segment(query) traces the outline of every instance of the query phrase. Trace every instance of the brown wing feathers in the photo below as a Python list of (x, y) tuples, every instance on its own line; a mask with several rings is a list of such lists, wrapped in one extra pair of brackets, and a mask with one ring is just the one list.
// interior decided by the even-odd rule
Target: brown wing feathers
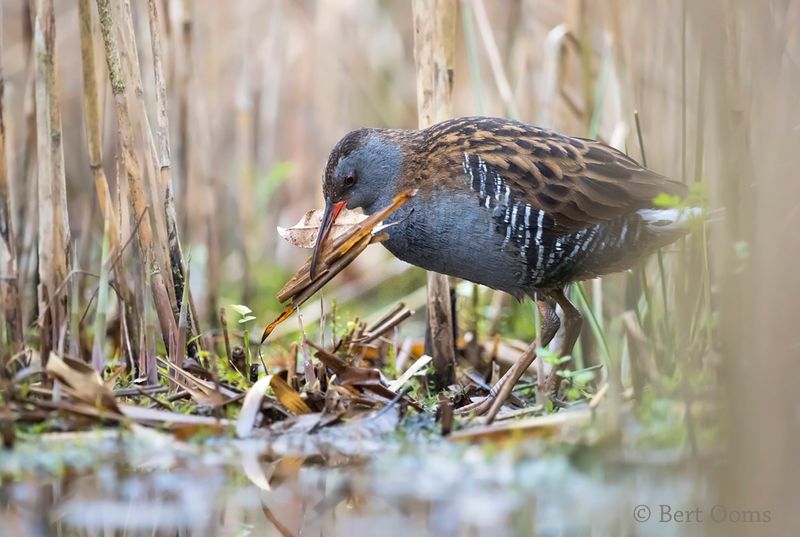
[[(653, 206), (653, 199), (660, 193), (685, 196), (686, 186), (644, 168), (620, 151), (596, 141), (568, 137), (521, 123), (491, 118), (463, 118), (437, 125), (427, 132), (426, 143), (429, 155), (444, 152), (456, 152), (475, 155), (496, 171), (510, 188), (513, 198), (534, 208), (544, 210), (554, 221), (553, 231), (571, 231), (588, 227), (597, 223), (612, 220), (639, 209)], [(441, 160), (453, 162), (461, 157), (458, 153)]]

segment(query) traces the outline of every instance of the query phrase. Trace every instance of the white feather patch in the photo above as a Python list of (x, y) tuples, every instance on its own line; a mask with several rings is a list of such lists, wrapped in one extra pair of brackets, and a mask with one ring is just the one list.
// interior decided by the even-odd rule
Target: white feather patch
[(684, 228), (689, 220), (702, 216), (702, 209), (698, 207), (688, 208), (640, 209), (637, 212), (644, 222), (648, 230), (654, 233), (664, 233), (673, 232)]

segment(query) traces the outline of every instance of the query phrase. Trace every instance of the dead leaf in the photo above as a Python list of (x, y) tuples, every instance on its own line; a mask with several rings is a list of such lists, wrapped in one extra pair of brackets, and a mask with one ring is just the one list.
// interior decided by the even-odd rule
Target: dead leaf
[(71, 389), (72, 395), (81, 401), (93, 406), (99, 406), (106, 410), (119, 414), (120, 410), (112, 393), (103, 383), (101, 378), (95, 370), (82, 362), (68, 358), (63, 359), (55, 353), (51, 352), (45, 371), (50, 375), (57, 378)]
[(251, 434), (255, 424), (255, 420), (261, 407), (261, 403), (271, 380), (271, 375), (267, 375), (256, 381), (250, 389), (246, 393), (239, 416), (236, 422), (236, 433), (238, 438), (246, 438)]
[[(315, 209), (307, 212), (296, 225), (287, 228), (277, 227), (278, 234), (293, 246), (310, 249), (314, 246), (319, 230), (323, 213), (323, 209)], [(360, 212), (349, 210), (345, 208), (339, 214), (332, 226), (329, 234), (330, 240), (334, 240), (351, 230), (355, 226), (365, 220), (368, 216)]]
[(269, 481), (271, 486), (275, 488), (288, 479), (294, 477), (304, 465), (306, 458), (305, 456), (285, 456), (276, 461), (275, 462), (273, 471)]
[(277, 398), (286, 409), (295, 414), (306, 414), (312, 411), (301, 397), (299, 393), (290, 386), (280, 377), (276, 375), (271, 375), (270, 385), (273, 389)]
[[(328, 368), (334, 371), (340, 384), (346, 387), (353, 387), (368, 391), (390, 401), (397, 395), (381, 383), (379, 370), (372, 368), (363, 368), (347, 364), (343, 359), (308, 340), (308, 344), (316, 350), (315, 356)], [(422, 410), (418, 403), (408, 396), (403, 399), (417, 410)]]
[(223, 435), (226, 429), (221, 423), (203, 424), (196, 424), (172, 423), (169, 428), (172, 435), (179, 440), (188, 441), (199, 436), (208, 437), (212, 436), (217, 437)]
[[(215, 386), (213, 382), (206, 381), (196, 376), (175, 364), (173, 364), (162, 358), (157, 356), (156, 359), (166, 369), (161, 373), (170, 380), (188, 392), (194, 401), (201, 405), (212, 406), (220, 406), (226, 403), (229, 399), (239, 395), (223, 387)], [(175, 375), (169, 374), (171, 370), (176, 370), (181, 373)]]

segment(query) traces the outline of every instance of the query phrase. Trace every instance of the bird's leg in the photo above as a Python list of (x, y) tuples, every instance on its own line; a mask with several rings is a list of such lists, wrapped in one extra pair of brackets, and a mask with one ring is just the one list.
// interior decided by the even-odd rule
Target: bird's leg
[[(504, 383), (502, 378), (497, 384), (502, 384), (486, 416), (486, 422), (491, 423), (511, 394), (513, 389), (523, 374), (530, 366), (536, 358), (536, 347), (544, 347), (548, 345), (557, 332), (560, 326), (560, 321), (556, 313), (555, 304), (548, 296), (541, 297), (537, 294), (534, 299), (540, 314), (541, 326), (539, 337), (530, 344), (528, 348), (509, 370)], [(493, 387), (493, 392), (498, 387)]]
[[(551, 291), (550, 295), (563, 310), (564, 334), (562, 347), (560, 350), (559, 357), (570, 356), (580, 333), (583, 321), (582, 315), (579, 311), (569, 300), (562, 289)], [(545, 384), (545, 393), (553, 395), (558, 388), (560, 377), (557, 372), (563, 367), (564, 363), (560, 363), (555, 365), (548, 378)]]
[(540, 315), (541, 325), (541, 330), (539, 340), (539, 345), (543, 348), (550, 344), (561, 326), (561, 323), (556, 311), (556, 303), (548, 294), (543, 297), (534, 296)]
[(510, 395), (513, 388), (524, 373), (536, 358), (536, 351), (537, 345), (546, 346), (554, 337), (560, 326), (560, 322), (555, 310), (555, 302), (548, 296), (541, 296), (537, 294), (533, 297), (539, 310), (541, 319), (541, 329), (538, 341), (534, 341), (492, 388), (486, 398), (478, 403), (460, 408), (458, 413), (465, 414), (470, 412), (480, 415), (488, 412), (486, 421), (491, 422)]

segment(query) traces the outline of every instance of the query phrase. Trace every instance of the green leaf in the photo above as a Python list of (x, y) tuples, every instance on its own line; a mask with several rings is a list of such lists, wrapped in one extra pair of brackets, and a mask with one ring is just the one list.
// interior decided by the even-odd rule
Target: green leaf
[(560, 365), (567, 362), (571, 359), (570, 355), (563, 356), (559, 356), (557, 352), (553, 353), (548, 352), (540, 355), (543, 359), (545, 363), (548, 363), (552, 365)]
[(655, 206), (662, 207), (676, 207), (680, 205), (681, 201), (680, 197), (664, 193), (661, 193), (654, 197), (653, 202)]
[(594, 371), (588, 370), (582, 370), (574, 373), (573, 378), (573, 382), (578, 386), (582, 387), (587, 385), (594, 377)]
[(228, 306), (240, 315), (245, 316), (253, 312), (252, 311), (252, 310), (248, 307), (244, 305), (229, 305), (231, 306)]
[(199, 334), (194, 336), (187, 341), (187, 345), (194, 343), (200, 339), (201, 335)]
[(240, 324), (244, 324), (245, 323), (256, 319), (256, 317), (251, 315), (247, 315), (243, 317), (238, 321)]

